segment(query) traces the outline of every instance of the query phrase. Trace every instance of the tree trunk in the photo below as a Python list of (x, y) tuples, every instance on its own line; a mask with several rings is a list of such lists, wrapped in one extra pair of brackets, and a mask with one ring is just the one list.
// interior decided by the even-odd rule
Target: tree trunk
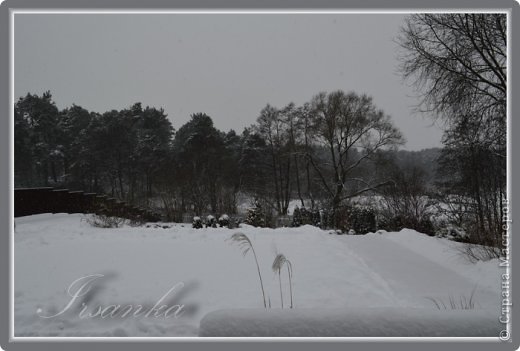
[(295, 167), (295, 174), (297, 189), (298, 196), (301, 202), (302, 207), (305, 207), (304, 201), (302, 196), (300, 182), (299, 171), (297, 155), (295, 153), (294, 157)]

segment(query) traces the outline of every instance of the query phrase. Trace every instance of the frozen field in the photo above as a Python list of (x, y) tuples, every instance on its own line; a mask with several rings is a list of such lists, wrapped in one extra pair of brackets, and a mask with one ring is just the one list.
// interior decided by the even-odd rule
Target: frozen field
[[(273, 308), (280, 309), (280, 296), (278, 278), (270, 268), (277, 252), (284, 254), (293, 264), (293, 292), (295, 309), (355, 309), (386, 308), (420, 308), (425, 315), (439, 313), (431, 299), (442, 301), (449, 307), (450, 296), (457, 302), (474, 294), (475, 309), (498, 317), (500, 313), (500, 275), (502, 271), (496, 260), (474, 264), (468, 262), (458, 253), (462, 244), (406, 230), (396, 233), (371, 234), (356, 236), (330, 234), (312, 226), (296, 228), (262, 229), (248, 226), (238, 229), (192, 229), (190, 224), (176, 224), (169, 228), (126, 227), (115, 229), (92, 228), (84, 219), (85, 215), (46, 214), (17, 218), (14, 236), (14, 327), (16, 336), (198, 336), (200, 320), (208, 313), (221, 309), (264, 308), (255, 263), (252, 255), (243, 256), (239, 247), (226, 239), (238, 231), (246, 234), (253, 242), (258, 258), (266, 292)], [(167, 318), (163, 316), (90, 317), (98, 309), (113, 305), (143, 305), (143, 312), (176, 286), (160, 304), (169, 306), (184, 305), (181, 316)], [(72, 298), (66, 293), (71, 283), (80, 278), (98, 274), (88, 293), (67, 306)], [(285, 308), (290, 304), (286, 273), (282, 272)]]

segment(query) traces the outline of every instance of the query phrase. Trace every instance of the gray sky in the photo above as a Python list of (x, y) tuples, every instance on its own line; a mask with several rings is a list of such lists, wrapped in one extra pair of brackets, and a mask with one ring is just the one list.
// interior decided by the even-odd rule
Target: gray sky
[(232, 128), (240, 133), (245, 126), (251, 125), (266, 104), (282, 107), (290, 102), (302, 104), (318, 92), (340, 90), (371, 94), (376, 105), (390, 115), (407, 140), (406, 149), (415, 150), (440, 145), (442, 131), (426, 116), (414, 114), (411, 109), (417, 102), (416, 94), (397, 72), (396, 45), (393, 41), (405, 15), (395, 14), (156, 14), (15, 14), (15, 99), (29, 92), (39, 94), (48, 89), (60, 110), (75, 103), (91, 111), (100, 112), (128, 107), (135, 102), (164, 109), (177, 130), (194, 112), (205, 112), (213, 118), (216, 127), (226, 131)]

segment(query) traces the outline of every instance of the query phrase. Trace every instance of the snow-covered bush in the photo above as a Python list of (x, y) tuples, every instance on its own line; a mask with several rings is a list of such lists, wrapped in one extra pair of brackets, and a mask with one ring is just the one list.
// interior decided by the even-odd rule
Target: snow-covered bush
[(212, 215), (208, 215), (206, 218), (206, 223), (205, 223), (207, 228), (210, 227), (216, 228), (217, 226), (217, 222), (216, 218)]
[(400, 231), (406, 228), (413, 229), (417, 231), (431, 236), (435, 235), (435, 229), (433, 224), (431, 220), (427, 217), (422, 218), (418, 221), (414, 218), (408, 217), (401, 215), (397, 215), (392, 217), (382, 218), (379, 222), (378, 229), (383, 229), (387, 231)]
[(228, 215), (226, 214), (224, 214), (219, 217), (218, 223), (220, 227), (228, 227), (229, 229), (230, 223), (230, 219)]
[(358, 234), (365, 234), (369, 232), (375, 232), (376, 228), (376, 223), (375, 212), (371, 207), (345, 206), (335, 211), (334, 216), (332, 211), (327, 211), (327, 219), (328, 225), (332, 227), (347, 233), (351, 230)]
[(302, 218), (299, 207), (295, 207), (294, 212), (293, 210), (292, 225), (294, 227), (298, 227), (302, 225)]
[(434, 236), (435, 232), (435, 230), (432, 221), (428, 218), (423, 218), (416, 226), (414, 229), (422, 233), (426, 234), (430, 236)]
[(459, 241), (466, 241), (469, 239), (469, 235), (467, 234), (465, 230), (457, 226), (449, 224), (445, 224), (445, 225), (439, 228), (434, 234), (438, 237), (446, 238)]
[(335, 226), (334, 212), (329, 209), (323, 208), (319, 210), (318, 215), (320, 219), (318, 225), (320, 227), (323, 229), (328, 228), (334, 228)]
[(404, 227), (403, 221), (401, 216), (397, 215), (396, 216), (390, 217), (384, 217), (380, 219), (378, 225), (378, 229), (380, 229), (391, 232), (394, 231), (399, 231), (403, 229)]
[(126, 219), (108, 215), (104, 214), (92, 214), (86, 217), (86, 222), (90, 224), (91, 226), (101, 228), (118, 228), (123, 226), (127, 221)]
[(302, 224), (305, 225), (311, 225), (318, 226), (320, 222), (320, 217), (319, 210), (315, 209), (313, 210), (302, 207), (300, 211), (301, 211)]
[(268, 227), (267, 214), (263, 207), (260, 203), (259, 201), (255, 201), (254, 206), (248, 209), (247, 212), (247, 216), (245, 220), (245, 223), (256, 227)]
[(303, 225), (311, 225), (321, 227), (322, 225), (324, 214), (327, 213), (323, 210), (313, 209), (308, 209), (305, 207), (300, 208), (296, 207), (293, 212), (293, 217), (292, 226), (297, 227)]
[(143, 216), (139, 215), (135, 215), (137, 216), (133, 216), (128, 222), (128, 225), (135, 227), (143, 226), (147, 222)]
[(203, 224), (201, 218), (197, 216), (195, 216), (194, 218), (193, 216), (192, 227), (196, 229), (200, 229), (203, 228)]
[(375, 232), (376, 228), (376, 221), (375, 212), (373, 208), (367, 207), (356, 207), (358, 206), (349, 208), (348, 219), (349, 230), (353, 230), (359, 234), (365, 234), (369, 232)]

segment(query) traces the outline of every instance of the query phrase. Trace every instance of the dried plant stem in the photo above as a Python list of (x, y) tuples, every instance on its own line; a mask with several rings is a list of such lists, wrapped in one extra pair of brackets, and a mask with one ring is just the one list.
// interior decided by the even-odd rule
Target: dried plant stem
[(281, 302), (281, 307), (283, 310), (284, 305), (283, 304), (283, 295), (282, 291), (281, 274), (281, 268), (278, 269), (279, 283), (280, 292)]
[(251, 242), (251, 247), (257, 268), (261, 289), (263, 298), (264, 308), (267, 308), (267, 306), (264, 288), (263, 284), (263, 280), (261, 274), (258, 261), (255, 250), (254, 249)]
[(244, 256), (251, 250), (253, 254), (256, 265), (260, 283), (262, 293), (264, 308), (267, 308), (267, 304), (263, 282), (256, 253), (254, 249), (253, 245), (249, 238), (243, 233), (236, 233), (231, 236), (231, 240), (238, 243), (238, 244), (243, 250), (242, 254)]
[(288, 261), (286, 261), (290, 264), (287, 265), (289, 284), (290, 294), (290, 307), (292, 310), (293, 306), (293, 300), (292, 283), (292, 270), (290, 262)]
[(293, 308), (293, 304), (292, 281), (292, 264), (284, 255), (280, 253), (281, 254), (277, 254), (273, 262), (272, 268), (273, 272), (277, 273), (279, 277), (280, 295), (281, 301), (282, 310), (284, 306), (283, 303), (283, 294), (281, 278), (281, 271), (284, 265), (287, 267), (289, 285), (290, 293), (290, 308)]

